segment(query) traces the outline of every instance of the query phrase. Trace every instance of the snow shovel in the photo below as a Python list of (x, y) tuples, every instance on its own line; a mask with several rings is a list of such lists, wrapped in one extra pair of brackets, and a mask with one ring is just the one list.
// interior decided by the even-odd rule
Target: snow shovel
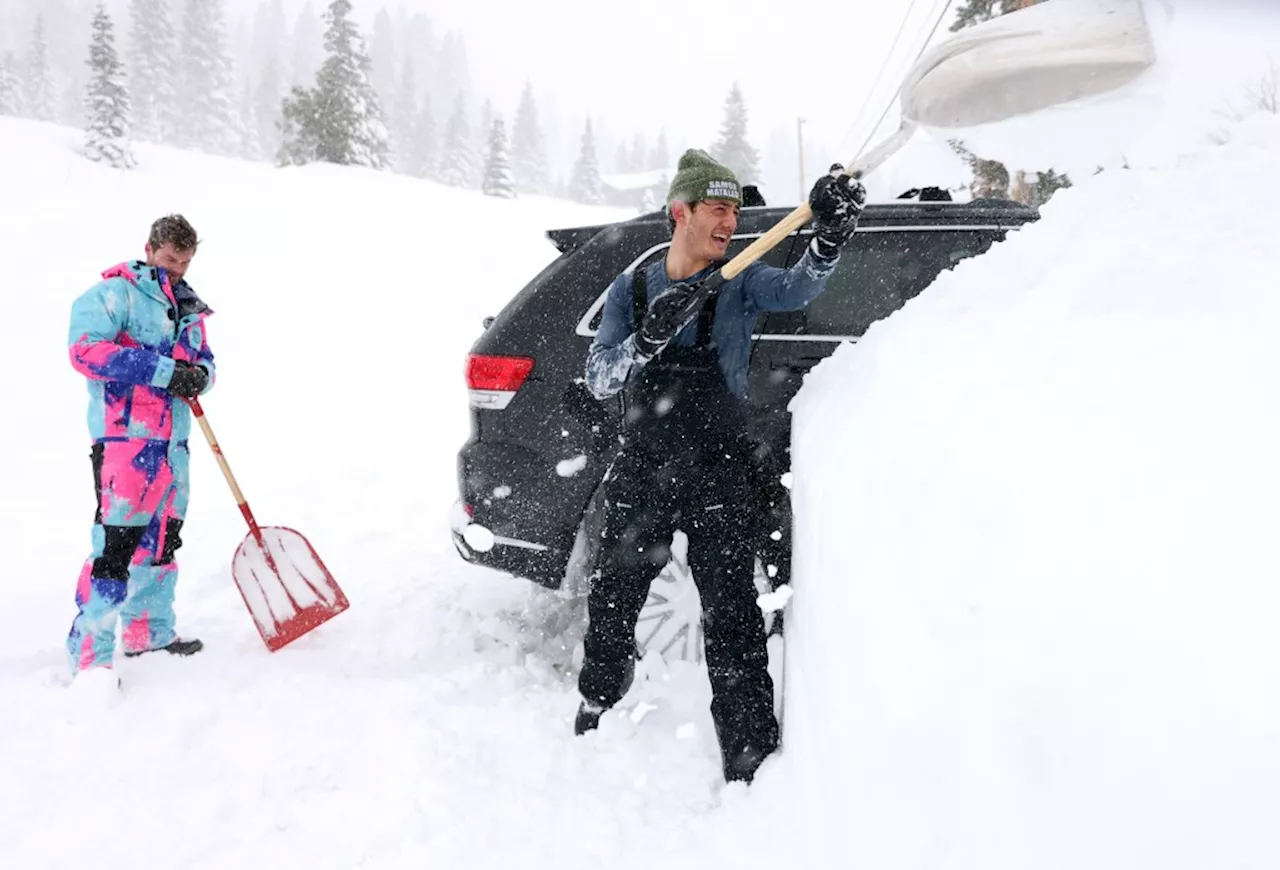
[[(1155, 52), (1140, 0), (1058, 0), (1026, 8), (974, 26), (922, 53), (905, 76), (900, 91), (900, 128), (866, 154), (859, 154), (842, 169), (843, 176), (858, 178), (872, 171), (905, 145), (919, 125), (949, 128), (974, 127), (1113, 91), (1133, 80), (1155, 62)], [(718, 289), (813, 218), (810, 206), (805, 202), (704, 281), (691, 296), (678, 321), (693, 316)]]
[(198, 400), (192, 397), (188, 402), (248, 525), (249, 532), (236, 550), (232, 565), (233, 578), (268, 650), (273, 653), (349, 608), (348, 600), (307, 539), (292, 528), (258, 525), (232, 473)]

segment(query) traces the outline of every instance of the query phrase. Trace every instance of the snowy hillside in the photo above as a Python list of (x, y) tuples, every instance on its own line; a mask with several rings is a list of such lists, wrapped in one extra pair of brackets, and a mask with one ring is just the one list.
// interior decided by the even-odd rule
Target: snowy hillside
[(1232, 130), (1232, 140), (1164, 170), (1109, 170), (1054, 198), (1037, 224), (942, 277), (926, 292), (815, 369), (795, 402), (796, 594), (788, 630), (788, 760), (813, 787), (814, 837), (844, 851), (851, 866), (880, 868), (1272, 868), (1280, 864), (1280, 841), (1271, 812), (1280, 796), (1280, 634), (1280, 558), (1274, 544), (1280, 521), (1280, 438), (1276, 204), (1280, 199), (1280, 116), (1260, 114)]

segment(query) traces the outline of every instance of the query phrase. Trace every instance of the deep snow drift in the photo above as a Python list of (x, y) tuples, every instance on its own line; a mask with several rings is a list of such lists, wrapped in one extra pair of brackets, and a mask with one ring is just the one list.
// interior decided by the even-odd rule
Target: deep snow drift
[(1133, 868), (1274, 867), (1280, 864), (1280, 837), (1272, 817), (1280, 797), (1280, 593), (1276, 530), (1280, 525), (1280, 356), (1275, 203), (1280, 200), (1280, 117), (1262, 113), (1232, 131), (1232, 141), (1165, 170), (1109, 170), (1054, 198), (1037, 224), (939, 278), (926, 292), (815, 369), (793, 405), (796, 520), (793, 613), (788, 628), (788, 760), (814, 789), (812, 842), (843, 849), (850, 866), (886, 868)]

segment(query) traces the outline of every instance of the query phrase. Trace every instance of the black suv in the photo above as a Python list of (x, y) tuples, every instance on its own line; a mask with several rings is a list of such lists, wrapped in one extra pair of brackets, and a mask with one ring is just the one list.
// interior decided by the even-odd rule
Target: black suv
[[(600, 482), (618, 446), (621, 399), (595, 400), (583, 382), (586, 353), (599, 323), (606, 290), (618, 273), (633, 270), (664, 256), (671, 234), (665, 214), (657, 211), (622, 223), (548, 231), (561, 255), (537, 275), (486, 325), (467, 359), (466, 374), (471, 406), (471, 436), (458, 455), (460, 497), (451, 521), (454, 543), (464, 559), (521, 576), (550, 588), (582, 591), (594, 566), (599, 529)], [(806, 373), (844, 341), (856, 341), (872, 323), (892, 313), (960, 260), (981, 254), (1010, 231), (1038, 218), (1036, 210), (1001, 199), (967, 202), (900, 202), (868, 205), (825, 291), (803, 311), (763, 314), (757, 324), (748, 377), (749, 400), (757, 413), (757, 438), (763, 445), (762, 492), (789, 466), (790, 416), (786, 409)], [(696, 623), (672, 618), (680, 593), (679, 569), (656, 580), (636, 637), (642, 649), (655, 641), (663, 653), (697, 659), (702, 653)], [(762, 525), (760, 554), (773, 583), (788, 579), (789, 519)], [(744, 207), (729, 256), (775, 225), (789, 210), (775, 207)], [(764, 255), (765, 263), (785, 267), (798, 260), (809, 240), (806, 228)]]

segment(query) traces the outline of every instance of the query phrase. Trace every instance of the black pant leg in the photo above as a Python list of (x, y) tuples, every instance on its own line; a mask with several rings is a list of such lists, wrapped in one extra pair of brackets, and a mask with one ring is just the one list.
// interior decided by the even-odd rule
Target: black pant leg
[(636, 626), (651, 584), (668, 561), (674, 528), (671, 504), (659, 475), (647, 473), (643, 465), (624, 452), (615, 463), (605, 484), (605, 525), (598, 571), (592, 582), (588, 600), (588, 626), (584, 641), (584, 662), (579, 678), (579, 691), (588, 702), (607, 708), (617, 703), (629, 688), (634, 669)]
[(765, 631), (753, 579), (754, 568), (753, 507), (749, 498), (749, 470), (744, 463), (732, 461), (703, 469), (705, 473), (693, 499), (684, 505), (682, 526), (689, 535), (689, 564), (702, 601), (707, 666), (713, 695), (711, 707), (728, 778), (750, 778), (735, 775), (731, 765), (743, 752), (754, 751), (761, 760), (776, 748), (779, 737), (773, 706), (773, 684), (769, 675)]

